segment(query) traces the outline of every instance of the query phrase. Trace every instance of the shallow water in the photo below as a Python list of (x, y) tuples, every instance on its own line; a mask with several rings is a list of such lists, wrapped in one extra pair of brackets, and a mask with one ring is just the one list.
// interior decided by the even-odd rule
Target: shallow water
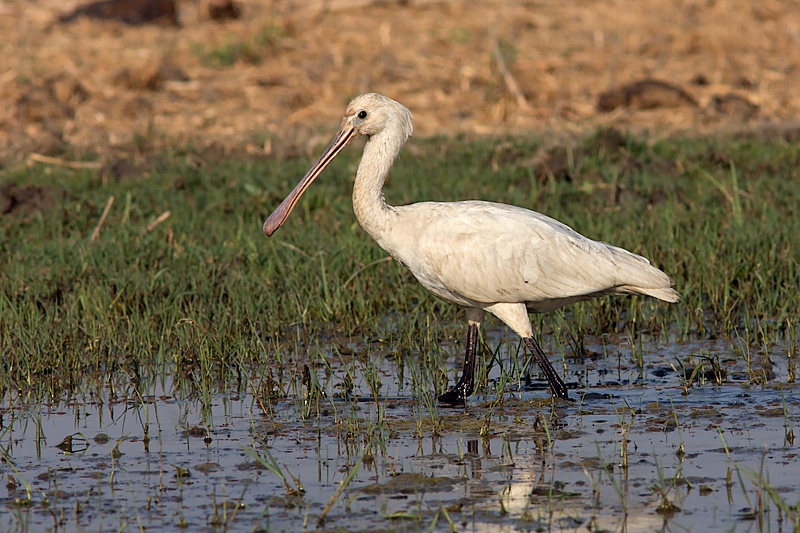
[[(393, 359), (375, 359), (385, 398), (373, 401), (360, 363), (333, 357), (327, 396), (318, 402), (297, 398), (255, 401), (248, 389), (211, 395), (211, 404), (188, 400), (167, 379), (138, 387), (141, 395), (117, 391), (118, 401), (83, 399), (46, 406), (27, 405), (6, 397), (0, 406), (7, 487), (1, 503), (0, 531), (44, 531), (155, 530), (185, 525), (189, 531), (290, 531), (339, 528), (350, 531), (418, 530), (521, 531), (542, 529), (581, 531), (602, 529), (636, 531), (793, 531), (792, 518), (776, 502), (798, 513), (800, 465), (792, 434), (800, 419), (797, 385), (788, 383), (786, 353), (773, 352), (771, 368), (754, 358), (749, 369), (741, 357), (733, 358), (729, 342), (645, 343), (645, 368), (639, 369), (625, 346), (586, 345), (591, 357), (567, 360), (567, 381), (578, 384), (573, 403), (551, 402), (539, 382), (498, 398), (475, 395), (467, 409), (440, 409), (421, 398), (412, 398)], [(697, 354), (718, 358), (727, 380), (719, 386), (710, 373), (684, 395), (684, 375), (673, 367)], [(355, 373), (355, 399), (334, 399), (334, 387), (348, 372)], [(493, 365), (488, 377), (491, 384), (501, 378), (500, 365)], [(752, 384), (750, 378), (768, 375), (767, 385)], [(268, 452), (278, 465), (270, 471)], [(71, 435), (72, 444), (56, 447)], [(501, 353), (506, 364), (512, 354)]]

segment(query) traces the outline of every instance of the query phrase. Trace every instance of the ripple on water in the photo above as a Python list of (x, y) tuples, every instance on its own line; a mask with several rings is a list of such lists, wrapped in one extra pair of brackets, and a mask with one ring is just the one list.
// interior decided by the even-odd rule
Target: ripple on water
[[(773, 357), (772, 374), (764, 387), (758, 384), (759, 366), (726, 357), (722, 344), (695, 342), (647, 346), (643, 369), (621, 348), (593, 347), (607, 356), (567, 360), (567, 379), (577, 385), (574, 403), (550, 402), (545, 391), (519, 381), (500, 403), (493, 397), (474, 396), (467, 410), (440, 410), (412, 397), (398, 378), (395, 358), (377, 361), (387, 400), (374, 404), (357, 361), (346, 362), (355, 375), (353, 390), (362, 400), (326, 399), (316, 411), (299, 399), (273, 400), (266, 415), (249, 392), (213, 395), (210, 405), (175, 398), (169, 384), (153, 386), (142, 399), (133, 394), (122, 402), (19, 405), (6, 398), (2, 406), (2, 444), (7, 481), (0, 521), (2, 531), (145, 529), (187, 527), (192, 531), (213, 531), (225, 525), (229, 531), (293, 531), (320, 527), (362, 531), (449, 529), (449, 523), (475, 531), (620, 529), (650, 531), (665, 527), (708, 531), (729, 530), (756, 518), (776, 530), (782, 517), (775, 498), (797, 505), (800, 468), (791, 434), (800, 422), (800, 399), (779, 356)], [(489, 383), (500, 381), (503, 368), (495, 364), (488, 374)], [(708, 373), (713, 361), (725, 371), (722, 385), (715, 384), (720, 374)], [(343, 368), (333, 364), (333, 376)], [(709, 366), (694, 373), (697, 364)]]

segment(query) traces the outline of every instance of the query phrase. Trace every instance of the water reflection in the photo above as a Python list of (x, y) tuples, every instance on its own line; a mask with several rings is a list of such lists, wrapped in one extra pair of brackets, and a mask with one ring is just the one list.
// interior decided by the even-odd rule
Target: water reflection
[[(778, 497), (793, 505), (798, 501), (796, 452), (786, 436), (800, 421), (800, 401), (791, 386), (759, 386), (748, 382), (686, 386), (671, 365), (677, 354), (653, 347), (644, 368), (611, 357), (569, 362), (572, 380), (593, 380), (588, 391), (577, 403), (551, 405), (542, 391), (519, 388), (501, 399), (475, 397), (467, 410), (441, 410), (407, 394), (396, 374), (397, 361), (373, 361), (381, 376), (381, 398), (375, 403), (369, 383), (373, 370), (348, 361), (348, 372), (333, 364), (328, 377), (317, 381), (324, 394), (318, 402), (306, 394), (256, 399), (239, 384), (202, 393), (166, 379), (138, 381), (137, 386), (87, 395), (87, 399), (34, 404), (7, 397), (3, 401), (1, 442), (6, 483), (0, 527), (3, 531), (146, 529), (186, 527), (193, 531), (296, 531), (321, 527), (373, 531), (418, 529), (488, 531), (605, 529), (633, 531), (676, 530), (729, 530), (750, 519), (762, 529), (779, 529), (779, 520), (787, 520), (771, 498)], [(714, 344), (678, 346), (685, 353), (714, 353)], [(350, 395), (334, 396), (343, 375), (351, 375)], [(775, 357), (776, 382), (786, 383), (786, 369)], [(503, 379), (498, 364), (489, 372), (488, 381)], [(744, 371), (735, 364), (726, 363), (729, 375)], [(408, 364), (407, 375), (420, 371)]]

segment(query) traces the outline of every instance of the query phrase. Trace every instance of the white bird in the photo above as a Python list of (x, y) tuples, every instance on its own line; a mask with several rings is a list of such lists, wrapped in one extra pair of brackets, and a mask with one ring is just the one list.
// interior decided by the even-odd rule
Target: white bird
[(408, 268), (422, 285), (439, 298), (467, 309), (468, 327), (465, 360), (461, 376), (456, 385), (438, 398), (441, 403), (462, 406), (474, 390), (474, 372), (479, 326), (486, 312), (495, 315), (521, 337), (542, 370), (554, 395), (568, 399), (567, 388), (548, 360), (534, 337), (528, 313), (550, 311), (575, 302), (610, 294), (641, 294), (676, 303), (679, 297), (669, 276), (651, 265), (647, 259), (623, 249), (587, 238), (562, 223), (539, 213), (519, 207), (482, 201), (425, 202), (393, 207), (385, 202), (382, 190), (390, 169), (413, 130), (411, 113), (405, 106), (383, 95), (368, 93), (354, 98), (347, 107), (340, 129), (321, 157), (264, 223), (263, 231), (269, 237), (283, 224), (303, 193), (342, 149), (358, 134), (368, 137), (357, 171), (353, 191), (354, 212), (360, 224), (385, 251)]

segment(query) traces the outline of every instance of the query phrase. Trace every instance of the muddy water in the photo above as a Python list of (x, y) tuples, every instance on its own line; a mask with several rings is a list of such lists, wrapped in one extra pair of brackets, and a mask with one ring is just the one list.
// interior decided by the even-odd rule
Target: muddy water
[[(191, 531), (290, 531), (328, 529), (355, 531), (416, 530), (517, 531), (542, 530), (713, 531), (792, 531), (800, 495), (800, 463), (793, 437), (800, 424), (800, 396), (788, 377), (786, 353), (771, 353), (772, 367), (754, 357), (749, 366), (724, 342), (644, 344), (646, 366), (638, 369), (628, 349), (588, 344), (590, 357), (568, 361), (568, 381), (577, 384), (574, 404), (551, 403), (536, 384), (495, 397), (474, 396), (466, 410), (439, 409), (412, 397), (399, 381), (395, 361), (376, 361), (386, 398), (373, 402), (358, 363), (333, 363), (334, 383), (355, 367), (354, 399), (335, 399), (332, 385), (319, 403), (289, 397), (258, 402), (246, 391), (212, 394), (210, 403), (185, 400), (169, 381), (156, 382), (117, 403), (92, 399), (49, 406), (25, 405), (5, 397), (1, 406), (4, 488), (0, 490), (0, 531), (172, 530), (182, 526)], [(700, 355), (717, 359), (725, 383), (716, 385), (714, 372), (705, 372), (705, 383), (684, 389), (685, 374), (676, 370), (677, 360), (702, 361)], [(489, 372), (490, 384), (502, 377), (499, 364)], [(767, 386), (752, 381), (768, 375)], [(510, 353), (500, 353), (507, 366)]]

